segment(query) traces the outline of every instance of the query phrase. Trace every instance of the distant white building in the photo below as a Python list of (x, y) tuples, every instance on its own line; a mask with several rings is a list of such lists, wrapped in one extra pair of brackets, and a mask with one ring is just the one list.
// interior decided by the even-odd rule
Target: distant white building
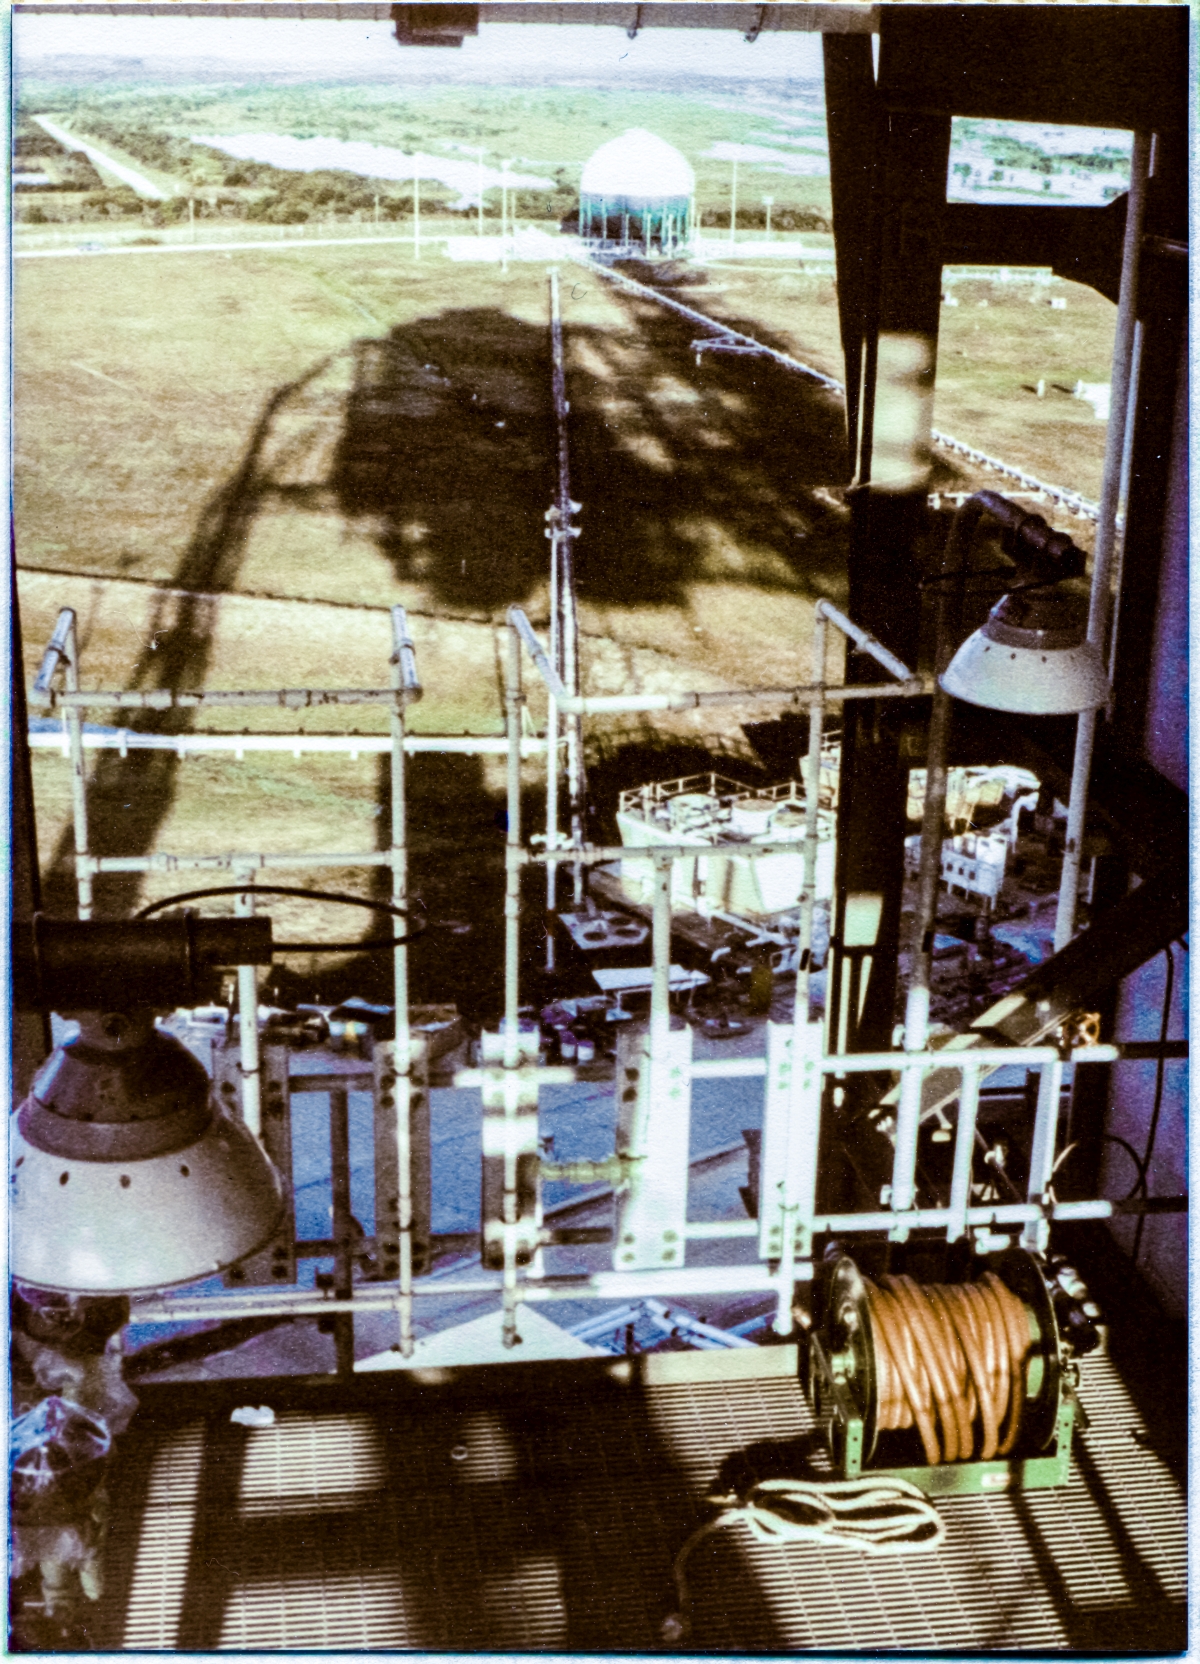
[(639, 247), (646, 252), (676, 253), (688, 245), (690, 230), (690, 209), (695, 187), (694, 171), (685, 157), (670, 144), (644, 129), (631, 129), (601, 146), (585, 164), (581, 180), (579, 224), (581, 237), (593, 248)]

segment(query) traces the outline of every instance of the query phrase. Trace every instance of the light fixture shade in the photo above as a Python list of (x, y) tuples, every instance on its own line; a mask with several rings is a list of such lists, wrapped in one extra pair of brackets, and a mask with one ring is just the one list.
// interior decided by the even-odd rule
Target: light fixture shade
[[(212, 1106), (209, 1076), (184, 1045), (142, 1020), (83, 1017), (80, 1038), (57, 1049), (43, 1066), (10, 1131), (10, 1271), (13, 1278), (36, 1287), (91, 1294), (130, 1293), (190, 1282), (219, 1272), (260, 1248), (278, 1228), (282, 1211), (281, 1180), (248, 1128)], [(106, 1045), (101, 1023), (128, 1025)]]
[(1066, 715), (1096, 708), (1108, 699), (1109, 686), (1099, 649), (1087, 640), (1085, 611), (1080, 597), (1054, 589), (1007, 594), (993, 609), (984, 625), (963, 643), (939, 681), (946, 692), (969, 703), (996, 710), (1029, 715)]

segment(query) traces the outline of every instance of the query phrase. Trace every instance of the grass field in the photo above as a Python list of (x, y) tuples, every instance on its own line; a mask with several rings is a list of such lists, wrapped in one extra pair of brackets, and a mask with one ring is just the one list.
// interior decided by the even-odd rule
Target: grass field
[[(16, 268), (16, 449), (17, 539), (26, 662), (31, 671), (62, 604), (80, 614), (85, 686), (383, 685), (390, 604), (409, 606), (426, 693), (413, 727), (429, 732), (501, 732), (498, 624), (512, 601), (545, 619), (544, 513), (553, 492), (546, 273), (540, 266), (474, 267), (387, 246), (19, 262)], [(624, 299), (600, 278), (568, 266), (563, 274), (574, 494), (583, 505), (578, 553), (585, 681), (590, 691), (804, 681), (814, 597), (844, 599), (846, 484), (840, 401), (764, 361), (691, 355), (692, 326), (652, 304)], [(100, 853), (375, 847), (386, 834), (386, 773), (377, 760), (102, 754), (91, 761), (94, 846)], [(1026, 386), (1104, 379), (1114, 309), (1066, 284), (1067, 312), (1034, 307), (997, 284), (944, 312), (936, 421), (950, 431), (1058, 482), (1096, 493), (1104, 430), (1088, 406), (1051, 391), (1040, 401)], [(471, 920), (476, 933), (416, 957), (416, 995), (488, 1007), (498, 994), (501, 869), (500, 768), (488, 760), (417, 758), (410, 771), (414, 881), (431, 912)], [(684, 298), (838, 376), (841, 364), (832, 284), (791, 270), (713, 269)], [(68, 773), (61, 756), (34, 754), (39, 826), (50, 907), (71, 909)], [(737, 712), (655, 725), (678, 745), (745, 751)], [(100, 910), (119, 915), (179, 881), (104, 881)], [(609, 758), (644, 757), (650, 729), (629, 723), (590, 730)], [(331, 910), (281, 904), (276, 930), (344, 928)], [(359, 992), (387, 979), (379, 967), (349, 974)], [(287, 726), (290, 719), (268, 711), (245, 714), (252, 727)], [(377, 880), (359, 873), (347, 886), (370, 891)]]
[[(247, 170), (212, 148), (191, 144), (192, 136), (282, 132), (296, 137), (362, 140), (407, 151), (473, 155), (482, 146), (493, 169), (502, 158), (556, 179), (574, 193), (583, 163), (599, 145), (630, 127), (645, 127), (671, 142), (689, 158), (696, 172), (699, 208), (728, 212), (732, 185), (730, 162), (707, 154), (716, 144), (765, 144), (774, 156), (741, 164), (739, 195), (744, 224), (756, 213), (761, 224), (763, 192), (775, 195), (775, 224), (786, 228), (790, 211), (806, 207), (829, 212), (829, 178), (781, 172), (787, 158), (820, 153), (824, 145), (824, 117), (818, 88), (780, 91), (758, 102), (720, 84), (696, 94), (569, 85), (536, 89), (376, 82), (359, 85), (237, 86), (153, 92), (139, 88), (99, 91), (27, 88), (19, 113), (20, 131), (29, 131), (29, 112), (50, 112), (80, 131), (96, 131), (143, 162), (166, 170), (180, 184), (219, 185), (228, 172)], [(253, 165), (255, 182), (289, 182), (277, 169)], [(441, 199), (457, 194), (431, 187)]]

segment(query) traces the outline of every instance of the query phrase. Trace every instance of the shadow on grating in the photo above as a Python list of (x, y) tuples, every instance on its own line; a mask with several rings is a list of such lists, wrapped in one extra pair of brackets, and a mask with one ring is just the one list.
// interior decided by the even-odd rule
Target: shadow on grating
[[(673, 1604), (672, 1557), (707, 1513), (702, 1499), (715, 1485), (819, 1468), (805, 1400), (791, 1377), (621, 1385), (589, 1364), (476, 1370), (466, 1387), (429, 1388), (401, 1378), (290, 1388), (272, 1428), (251, 1430), (229, 1424), (230, 1388), (162, 1388), (126, 1438), (115, 1490), (107, 1593), (92, 1617), (89, 1644), (104, 1650), (661, 1650), (660, 1623)], [(759, 1546), (739, 1525), (703, 1540), (688, 1563), (694, 1599), (691, 1650), (721, 1652), (819, 1649), (1173, 1651), (1185, 1645), (1185, 1502), (1178, 1480), (1146, 1444), (1146, 1429), (1110, 1362), (1087, 1359), (1081, 1393), (1092, 1425), (1078, 1440), (1070, 1485), (1056, 1491), (944, 1501), (948, 1540), (938, 1554), (869, 1560), (849, 1550)]]

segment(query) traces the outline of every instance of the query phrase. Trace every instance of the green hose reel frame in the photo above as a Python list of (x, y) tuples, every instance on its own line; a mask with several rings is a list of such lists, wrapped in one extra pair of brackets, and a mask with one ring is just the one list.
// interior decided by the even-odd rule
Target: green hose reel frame
[(908, 1481), (929, 1496), (974, 1495), (1052, 1487), (1068, 1482), (1074, 1428), (1081, 1411), (1075, 1392), (1077, 1369), (1073, 1359), (1065, 1358), (1049, 1289), (1035, 1258), (1016, 1248), (1003, 1255), (995, 1268), (1007, 1287), (1021, 1299), (1027, 1314), (1032, 1345), (1026, 1379), (1027, 1404), (1018, 1448), (1010, 1455), (989, 1460), (895, 1466), (875, 1465), (879, 1431), (876, 1424), (877, 1378), (866, 1289), (856, 1263), (846, 1255), (836, 1262), (827, 1289), (823, 1311), (808, 1340), (807, 1391), (814, 1414), (825, 1431), (837, 1476), (848, 1480), (866, 1474)]

